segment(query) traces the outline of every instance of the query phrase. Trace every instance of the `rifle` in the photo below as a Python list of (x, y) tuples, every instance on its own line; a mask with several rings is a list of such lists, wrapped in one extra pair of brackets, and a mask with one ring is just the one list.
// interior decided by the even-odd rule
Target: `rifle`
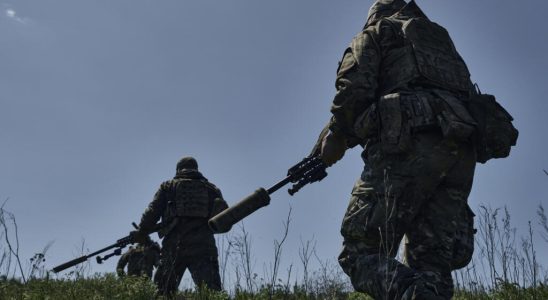
[(307, 184), (320, 181), (328, 175), (326, 171), (327, 166), (318, 155), (310, 155), (289, 169), (286, 178), (277, 183), (267, 190), (260, 188), (250, 195), (233, 206), (226, 209), (209, 220), (208, 224), (215, 233), (223, 233), (229, 231), (233, 224), (238, 222), (260, 208), (269, 205), (270, 201), (270, 195), (289, 183), (294, 183), (288, 192), (292, 196)]
[[(87, 255), (82, 256), (57, 266), (52, 269), (53, 273), (57, 273), (71, 267), (84, 262), (90, 258), (107, 251), (111, 249), (117, 248), (114, 252), (102, 258), (97, 256), (97, 261), (99, 264), (103, 261), (115, 255), (120, 255), (117, 253), (121, 253), (121, 250), (129, 244), (137, 243), (132, 235), (128, 235), (116, 241), (117, 242), (106, 247)], [(159, 231), (166, 225), (162, 223), (158, 223), (149, 231), (145, 234), (150, 234)], [(138, 229), (137, 225), (134, 223), (131, 224), (137, 229)]]

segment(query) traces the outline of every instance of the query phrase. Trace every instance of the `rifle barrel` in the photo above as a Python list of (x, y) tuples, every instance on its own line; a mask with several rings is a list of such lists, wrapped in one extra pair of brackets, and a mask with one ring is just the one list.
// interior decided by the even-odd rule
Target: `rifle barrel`
[(273, 186), (267, 190), (267, 191), (269, 195), (272, 194), (290, 182), (291, 182), (292, 178), (292, 176), (287, 176), (286, 178), (281, 181), (277, 183)]
[(57, 273), (73, 266), (81, 263), (86, 261), (88, 258), (88, 256), (83, 256), (62, 264), (53, 268), (53, 272)]
[[(57, 266), (52, 269), (53, 272), (57, 273), (78, 264), (86, 261), (90, 258), (97, 255), (114, 248), (122, 248), (129, 244), (134, 243), (133, 238), (132, 240), (131, 234), (127, 236), (120, 239), (115, 243), (99, 250), (84, 256), (74, 259), (70, 261)], [(150, 234), (159, 230), (165, 225), (162, 223), (158, 223), (146, 232)]]
[(114, 248), (121, 246), (118, 242), (104, 248), (87, 255), (85, 255), (62, 264), (53, 268), (52, 271), (56, 273), (57, 273), (73, 266), (86, 261), (90, 258), (94, 256)]

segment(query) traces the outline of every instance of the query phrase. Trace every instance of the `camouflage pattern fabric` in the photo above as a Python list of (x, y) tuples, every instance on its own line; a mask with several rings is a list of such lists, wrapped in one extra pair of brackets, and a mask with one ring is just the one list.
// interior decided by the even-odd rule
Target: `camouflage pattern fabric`
[(197, 286), (204, 285), (210, 289), (220, 291), (221, 289), (221, 284), (219, 272), (219, 267), (216, 249), (209, 248), (189, 247), (179, 235), (175, 231), (166, 237), (163, 242), (163, 246), (162, 259), (156, 273), (154, 280), (157, 284), (161, 294), (168, 295), (176, 291), (187, 268), (190, 272), (193, 280)]
[[(452, 294), (451, 271), (458, 266), (452, 264), (456, 251), (462, 249), (456, 239), (459, 222), (459, 212), (468, 212), (467, 199), (471, 188), (475, 163), (475, 151), (472, 145), (453, 142), (443, 138), (440, 132), (430, 132), (414, 135), (414, 149), (405, 154), (385, 155), (379, 143), (370, 145), (364, 153), (366, 166), (352, 193), (352, 197), (341, 230), (344, 240), (343, 250), (339, 258), (342, 267), (350, 277), (356, 290), (366, 292), (378, 299), (394, 299), (401, 296), (411, 283), (419, 279), (432, 284), (437, 294), (448, 300)], [(405, 249), (407, 267), (393, 259), (404, 234), (408, 239)]]
[(160, 246), (156, 243), (152, 243), (148, 245), (139, 244), (136, 248), (130, 247), (128, 251), (122, 255), (117, 265), (117, 274), (121, 277), (126, 275), (124, 271), (127, 265), (127, 275), (131, 276), (146, 276), (152, 279), (153, 268), (159, 264), (160, 256)]
[[(154, 278), (162, 294), (169, 295), (176, 291), (184, 272), (188, 268), (196, 284), (205, 284), (211, 289), (220, 290), (219, 270), (217, 260), (218, 252), (213, 233), (207, 223), (210, 217), (214, 216), (228, 207), (222, 196), (221, 191), (211, 183), (199, 172), (193, 169), (180, 169), (172, 180), (162, 183), (153, 200), (143, 214), (139, 227), (144, 230), (151, 228), (161, 219), (167, 224), (172, 224), (167, 232), (163, 232), (162, 250), (160, 264)], [(208, 213), (205, 217), (187, 216), (179, 216), (175, 210), (177, 206), (173, 204), (177, 199), (177, 193), (181, 192), (178, 183), (183, 181), (196, 181), (207, 186)]]
[[(364, 171), (352, 190), (351, 199), (340, 230), (344, 238), (343, 249), (339, 257), (340, 266), (349, 275), (355, 290), (367, 293), (376, 299), (450, 299), (454, 291), (450, 271), (467, 265), (473, 252), (473, 214), (466, 203), (473, 181), (476, 158), (475, 146), (470, 137), (474, 129), (474, 123), (464, 105), (469, 97), (472, 86), (465, 65), (446, 32), (441, 26), (429, 21), (413, 0), (407, 4), (401, 0), (379, 0), (374, 5), (364, 30), (356, 36), (345, 52), (337, 73), (336, 86), (337, 90), (331, 110), (330, 131), (345, 138), (348, 147), (363, 145)], [(405, 264), (396, 260), (395, 256), (404, 235), (408, 238), (405, 247)], [(443, 57), (444, 62), (433, 69), (424, 58)], [(406, 35), (405, 24), (411, 24), (410, 30), (435, 32), (435, 36), (410, 33)], [(403, 99), (417, 99), (405, 107)], [(442, 46), (452, 51), (440, 53)]]
[(368, 18), (366, 24), (366, 26), (372, 25), (384, 17), (388, 17), (394, 14), (403, 8), (406, 4), (406, 2), (402, 0), (377, 0), (370, 8), (368, 14)]

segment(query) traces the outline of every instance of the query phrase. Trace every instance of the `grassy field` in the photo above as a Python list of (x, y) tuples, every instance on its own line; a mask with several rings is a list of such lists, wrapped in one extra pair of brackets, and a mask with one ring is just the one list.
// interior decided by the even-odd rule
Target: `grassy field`
[[(222, 283), (227, 292), (217, 293), (190, 287), (178, 292), (177, 299), (289, 299), (339, 299), (366, 300), (371, 298), (363, 294), (354, 292), (348, 278), (334, 260), (319, 258), (315, 250), (315, 240), (302, 241), (299, 251), (298, 264), (293, 264), (293, 258), (285, 258), (292, 262), (287, 270), (280, 271), (284, 242), (290, 229), (291, 209), (282, 229), (282, 238), (274, 241), (272, 261), (264, 263), (263, 273), (258, 275), (252, 263), (255, 259), (249, 234), (242, 225), (230, 235), (225, 235), (217, 241), (219, 249)], [(483, 206), (478, 209), (475, 225), (477, 229), (474, 259), (468, 266), (453, 273), (456, 290), (454, 299), (530, 299), (535, 300), (548, 299), (548, 272), (538, 261), (537, 249), (539, 243), (548, 243), (548, 219), (542, 206), (538, 206), (536, 221), (529, 222), (528, 231), (520, 236), (511, 221), (510, 213), (505, 207), (495, 209)], [(152, 282), (145, 278), (119, 278), (113, 273), (91, 275), (90, 264), (80, 264), (62, 278), (53, 276), (44, 264), (49, 245), (30, 259), (19, 258), (18, 240), (10, 240), (8, 236), (17, 236), (17, 226), (14, 215), (0, 207), (0, 300), (9, 299), (60, 299), (159, 299), (156, 288)], [(10, 231), (16, 234), (8, 235)]]
[[(0, 299), (34, 300), (43, 299), (67, 300), (80, 299), (99, 299), (134, 300), (157, 299), (156, 288), (147, 278), (118, 278), (113, 274), (95, 275), (90, 278), (71, 280), (49, 280), (45, 279), (31, 280), (24, 284), (16, 280), (0, 280)], [(226, 292), (218, 293), (205, 290), (191, 291), (182, 291), (177, 295), (177, 299), (216, 300), (278, 299), (296, 300), (301, 299), (332, 299), (365, 300), (372, 299), (363, 294), (341, 290), (336, 291), (327, 289), (322, 292), (305, 292), (303, 287), (294, 287), (289, 291), (281, 288), (272, 290), (265, 287), (253, 293), (238, 291), (229, 296)], [(548, 299), (548, 288), (543, 285), (533, 288), (521, 288), (512, 284), (502, 284), (490, 292), (467, 292), (463, 291), (457, 292), (454, 299)]]

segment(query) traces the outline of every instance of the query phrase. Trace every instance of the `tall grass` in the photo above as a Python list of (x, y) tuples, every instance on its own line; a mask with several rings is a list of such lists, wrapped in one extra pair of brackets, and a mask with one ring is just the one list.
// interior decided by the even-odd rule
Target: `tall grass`
[[(322, 258), (317, 254), (315, 238), (301, 239), (297, 257), (287, 257), (284, 249), (286, 240), (291, 233), (291, 208), (281, 225), (281, 236), (273, 241), (271, 261), (258, 264), (253, 245), (253, 238), (242, 223), (233, 233), (217, 237), (217, 244), (219, 248), (221, 276), (225, 292), (219, 293), (188, 286), (178, 293), (177, 299), (371, 299), (365, 295), (354, 292), (347, 276), (343, 273), (336, 260)], [(520, 235), (512, 220), (510, 211), (506, 207), (494, 208), (484, 205), (478, 208), (475, 223), (477, 229), (475, 254), (470, 264), (465, 268), (455, 271), (453, 275), (456, 288), (455, 299), (548, 299), (548, 270), (539, 263), (538, 243), (548, 243), (548, 219), (544, 207), (539, 205), (536, 212), (536, 219), (527, 223), (527, 231)], [(92, 275), (91, 264), (83, 264), (61, 277), (51, 276), (45, 261), (51, 242), (30, 258), (24, 259), (20, 257), (17, 223), (13, 214), (5, 209), (5, 203), (0, 208), (0, 299), (154, 299), (158, 295), (155, 287), (147, 278), (117, 278), (113, 273)], [(81, 254), (89, 252), (82, 240)], [(281, 269), (282, 261), (288, 266), (285, 270)], [(262, 271), (258, 271), (258, 265), (262, 267)]]

